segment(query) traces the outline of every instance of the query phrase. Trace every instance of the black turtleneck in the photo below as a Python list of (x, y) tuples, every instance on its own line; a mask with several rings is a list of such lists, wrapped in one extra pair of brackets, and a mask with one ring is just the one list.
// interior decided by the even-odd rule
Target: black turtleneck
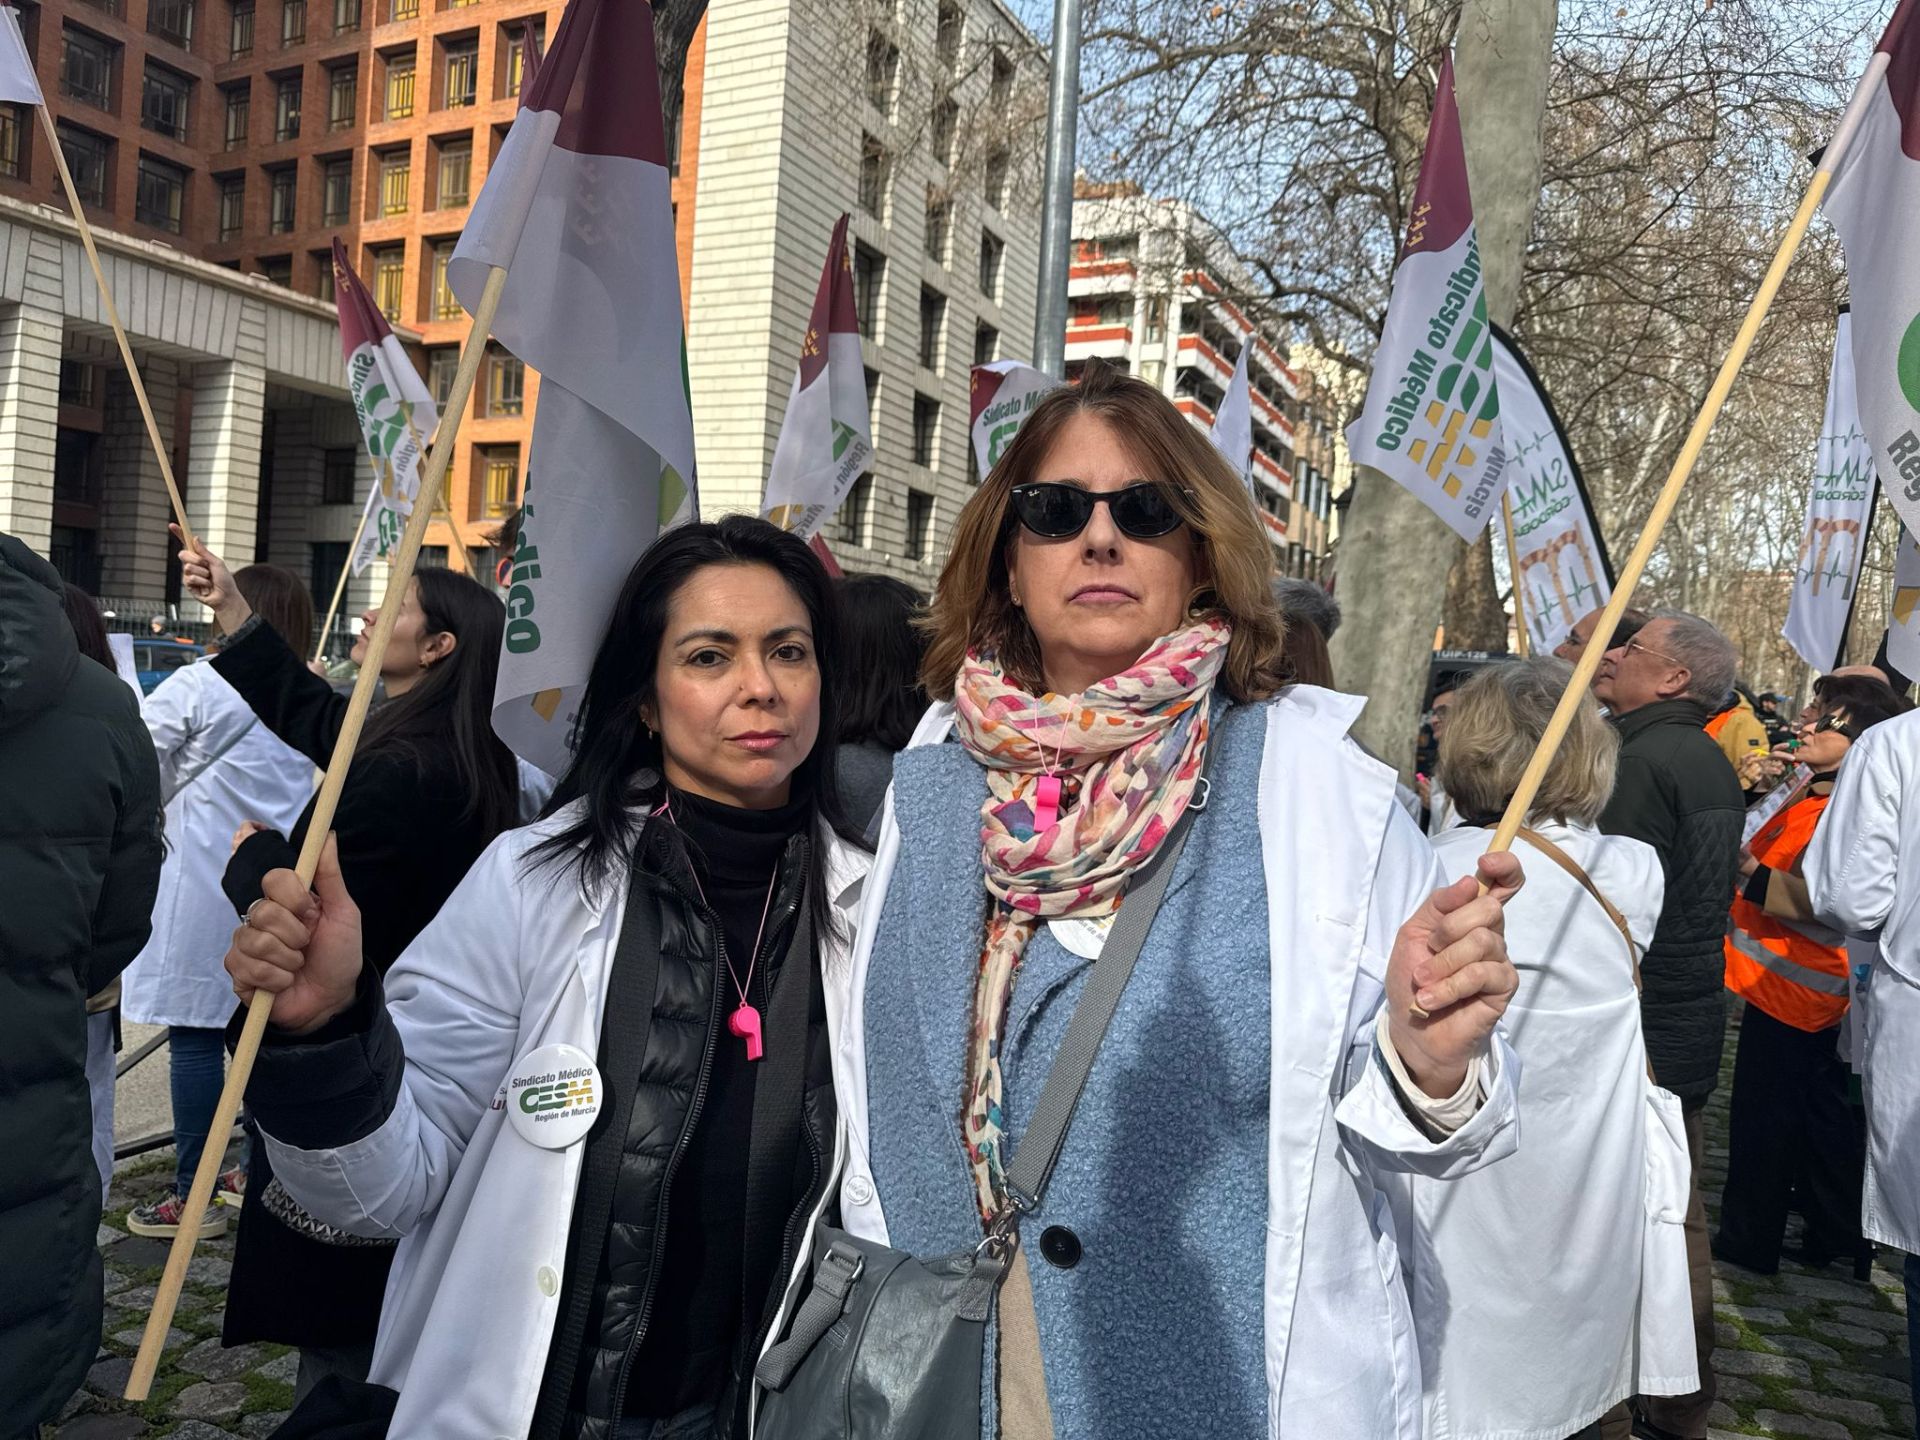
[[(718, 1397), (743, 1325), (743, 1270), (748, 1245), (778, 1247), (782, 1237), (745, 1235), (746, 1194), (757, 1066), (747, 1061), (745, 1044), (723, 1025), (714, 1050), (705, 1104), (675, 1172), (668, 1200), (668, 1235), (661, 1270), (656, 1280), (651, 1322), (634, 1359), (623, 1409), (631, 1416), (665, 1417)], [(672, 813), (707, 906), (718, 921), (733, 970), (765, 1018), (769, 985), (764, 954), (748, 975), (771, 886), (789, 839), (807, 828), (813, 806), (805, 795), (773, 810), (745, 810), (675, 790)], [(729, 1015), (741, 1001), (724, 964), (716, 976)]]

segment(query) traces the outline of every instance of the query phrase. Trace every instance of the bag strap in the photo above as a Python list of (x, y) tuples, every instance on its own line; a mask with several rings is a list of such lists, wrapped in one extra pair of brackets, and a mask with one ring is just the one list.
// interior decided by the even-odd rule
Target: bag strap
[(1077, 1103), (1122, 993), (1129, 980), (1178, 861), (1195, 816), (1206, 808), (1211, 787), (1203, 770), (1195, 793), (1173, 829), (1129, 887), (1074, 1013), (1064, 1041), (1049, 1070), (1032, 1118), (1005, 1173), (1009, 1207), (994, 1223), (996, 1231), (1039, 1205), (1058, 1159)]
[(1633, 939), (1629, 922), (1598, 888), (1586, 871), (1557, 845), (1530, 828), (1522, 825), (1517, 833), (1576, 880), (1602, 908), (1626, 942), (1632, 962), (1636, 992), (1641, 988), (1639, 948)]

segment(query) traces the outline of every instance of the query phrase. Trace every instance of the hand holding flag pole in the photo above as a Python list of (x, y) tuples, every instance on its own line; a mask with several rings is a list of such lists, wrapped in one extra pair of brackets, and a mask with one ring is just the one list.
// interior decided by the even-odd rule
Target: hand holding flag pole
[[(450, 417), (440, 428), (399, 546), (391, 564), (385, 594), (325, 776), (320, 787), (295, 871), (304, 883), (312, 882), (373, 694), (375, 682), (453, 454), (461, 417), (465, 412), (506, 279), (505, 268), (494, 267), (488, 273), (456, 371), (449, 399)], [(138, 1402), (147, 1399), (198, 1236), (201, 1220), (223, 1162), (224, 1144), (210, 1143), (204, 1151), (194, 1177), (125, 1392), (125, 1399)], [(271, 1012), (272, 996), (263, 990), (254, 992), (208, 1134), (220, 1138), (230, 1133)]]

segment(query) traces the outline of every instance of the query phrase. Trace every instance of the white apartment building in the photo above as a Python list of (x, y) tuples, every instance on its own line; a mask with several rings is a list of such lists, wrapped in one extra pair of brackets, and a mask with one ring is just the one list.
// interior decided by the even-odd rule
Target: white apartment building
[(924, 588), (932, 585), (957, 511), (973, 491), (968, 432), (969, 368), (979, 360), (1031, 357), (1037, 272), (1047, 58), (1000, 0), (715, 0), (689, 65), (679, 184), (682, 237), (690, 203), (689, 364), (703, 513), (758, 509), (834, 221), (847, 212), (876, 459), (822, 535), (849, 571), (892, 573)]
[(1121, 365), (1160, 388), (1195, 425), (1210, 430), (1243, 346), (1251, 346), (1249, 377), (1254, 439), (1253, 479), (1283, 573), (1319, 577), (1327, 547), (1331, 424), (1314, 402), (1315, 386), (1288, 365), (1286, 335), (1255, 323), (1233, 297), (1252, 288), (1218, 233), (1186, 201), (1150, 199), (1131, 185), (1096, 186), (1081, 182), (1075, 204), (1066, 356), (1069, 377), (1094, 356)]

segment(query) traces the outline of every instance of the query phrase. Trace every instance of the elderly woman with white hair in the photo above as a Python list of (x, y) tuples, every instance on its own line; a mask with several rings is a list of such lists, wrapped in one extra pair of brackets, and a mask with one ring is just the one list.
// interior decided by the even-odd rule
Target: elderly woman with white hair
[[(1504, 1162), (1439, 1185), (1414, 1176), (1405, 1197), (1412, 1222), (1403, 1238), (1422, 1359), (1429, 1436), (1548, 1440), (1627, 1433), (1623, 1401), (1633, 1394), (1692, 1390), (1696, 1382), (1682, 1225), (1687, 1174), (1677, 1104), (1662, 1092), (1652, 1098), (1637, 998), (1637, 956), (1651, 938), (1665, 893), (1661, 865), (1651, 846), (1595, 828), (1614, 786), (1619, 740), (1590, 700), (1583, 704), (1540, 789), (1519, 841), (1530, 884), (1507, 905), (1508, 945), (1521, 982), (1505, 1024), (1519, 1056), (1524, 1145)], [(1434, 840), (1446, 876), (1471, 875), (1572, 673), (1566, 662), (1544, 657), (1489, 667), (1459, 688), (1441, 746), (1439, 771), (1463, 823)], [(1483, 1271), (1468, 1297), (1443, 1283), (1463, 1267)]]

